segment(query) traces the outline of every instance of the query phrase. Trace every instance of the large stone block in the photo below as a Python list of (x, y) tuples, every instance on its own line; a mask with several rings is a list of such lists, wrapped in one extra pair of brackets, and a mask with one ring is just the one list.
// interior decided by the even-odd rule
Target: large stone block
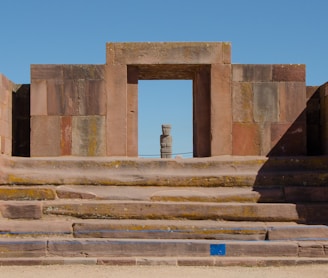
[(272, 70), (272, 80), (275, 81), (290, 81), (305, 82), (305, 65), (297, 64), (288, 64), (290, 65), (284, 64), (286, 65), (273, 65)]
[(88, 80), (86, 84), (85, 108), (85, 115), (106, 115), (106, 107), (107, 103), (106, 96), (106, 84), (104, 80)]
[(268, 240), (289, 240), (300, 241), (305, 239), (320, 240), (324, 240), (328, 238), (328, 226), (318, 225), (311, 226), (307, 225), (295, 225), (293, 226), (278, 226), (270, 228), (268, 232)]
[(299, 247), (299, 256), (302, 257), (325, 257), (325, 254), (324, 247), (321, 243), (305, 242), (300, 242)]
[(107, 155), (110, 156), (127, 156), (127, 121), (126, 121), (128, 97), (127, 94), (127, 70), (126, 66), (116, 65), (114, 66), (108, 66), (106, 70), (107, 94), (107, 109), (106, 113), (107, 117), (106, 119)]
[(65, 80), (70, 79), (77, 80), (81, 79), (90, 80), (103, 80), (105, 75), (105, 66), (103, 65), (63, 65), (63, 77)]
[(47, 95), (48, 97), (47, 90), (47, 81), (45, 80), (33, 80), (32, 79), (30, 95), (31, 93), (31, 116), (35, 116), (46, 115), (48, 114), (47, 107), (48, 107), (47, 102)]
[(301, 82), (279, 82), (279, 109), (280, 107), (279, 120), (281, 122), (292, 122), (298, 119), (299, 116), (303, 113), (306, 108), (306, 90), (305, 83)]
[(306, 155), (306, 123), (301, 121), (296, 121), (298, 122), (283, 124), (285, 123), (275, 123), (271, 125), (271, 144), (272, 148), (269, 155), (279, 155), (277, 156), (286, 155)]
[(61, 99), (60, 104), (60, 106), (62, 110), (62, 115), (68, 116), (72, 116), (85, 115), (85, 102), (86, 90), (85, 85), (86, 81), (82, 79), (78, 79), (76, 80), (65, 80), (64, 85), (64, 94)]
[(211, 110), (210, 118), (211, 130), (210, 132), (212, 140), (211, 145), (211, 156), (224, 155), (231, 154), (232, 150), (231, 138), (232, 122), (232, 100), (231, 93), (232, 95), (231, 86), (231, 65), (228, 64), (224, 65), (217, 64), (211, 66), (211, 71), (210, 112)]
[(60, 148), (61, 133), (60, 122), (60, 116), (31, 116), (31, 157), (44, 156), (60, 156), (61, 153)]
[(252, 83), (242, 82), (233, 82), (232, 93), (233, 100), (232, 101), (233, 111), (232, 116), (233, 114), (233, 122), (253, 122), (253, 94)]
[(234, 122), (232, 131), (233, 143), (233, 149), (232, 154), (235, 155), (260, 155), (261, 153), (261, 147), (259, 126), (257, 124), (241, 123), (235, 123)]
[(79, 156), (106, 156), (106, 140), (105, 135), (106, 133), (105, 116), (78, 116), (72, 118), (72, 154)]
[(31, 65), (31, 79), (33, 84), (33, 81), (39, 79), (44, 80), (48, 80), (53, 79), (62, 80), (63, 78), (63, 66), (61, 65)]
[(290, 242), (268, 242), (264, 244), (261, 242), (232, 242), (227, 244), (226, 249), (226, 256), (256, 256), (261, 257), (290, 256), (298, 256), (298, 247), (297, 243)]
[(72, 117), (70, 116), (63, 116), (65, 117), (61, 117), (61, 140), (60, 145), (61, 151), (61, 155), (71, 155), (72, 153)]
[(279, 108), (278, 99), (278, 87), (277, 83), (270, 83), (265, 82), (261, 83), (253, 83), (254, 97), (254, 120), (257, 122), (278, 122), (278, 106)]
[(32, 203), (34, 204), (28, 203), (19, 202), (17, 203), (9, 203), (7, 204), (5, 203), (0, 206), (1, 213), (4, 218), (15, 219), (40, 219), (42, 215), (41, 204), (37, 203)]
[(65, 99), (66, 95), (64, 93), (64, 85), (63, 80), (48, 80), (47, 83), (47, 104), (46, 102), (47, 108), (47, 114), (50, 115), (59, 116), (64, 114), (64, 110), (66, 106), (71, 104), (71, 100)]
[[(227, 56), (229, 47), (231, 47), (229, 43), (200, 43), (202, 42), (191, 43), (186, 43), (107, 43), (106, 47), (107, 49), (107, 59), (106, 57), (107, 64), (210, 64), (228, 62)], [(224, 44), (224, 52), (223, 49), (223, 44)]]
[(32, 200), (53, 200), (56, 198), (56, 194), (54, 189), (45, 187), (46, 188), (40, 187), (14, 187), (10, 186), (12, 187), (0, 187), (0, 200)]
[(268, 82), (272, 81), (272, 65), (248, 65), (234, 64), (236, 65), (232, 65), (232, 80), (238, 82)]
[(231, 44), (229, 43), (223, 42), (222, 45), (223, 57), (223, 61), (221, 61), (225, 64), (231, 64)]
[(5, 239), (1, 239), (0, 242), (0, 257), (4, 258), (8, 258), (15, 257), (13, 258), (26, 257), (42, 257), (46, 256), (47, 243), (46, 240), (16, 239), (10, 239), (12, 240)]
[(69, 240), (62, 240), (50, 240), (48, 246), (48, 251), (50, 255), (61, 256), (69, 257), (67, 256), (79, 257), (84, 256), (95, 257), (99, 256), (106, 257), (123, 257), (127, 255), (132, 256), (153, 256), (157, 257), (170, 256), (208, 256), (210, 247), (208, 242), (202, 241), (187, 242), (180, 240), (162, 240), (158, 241), (154, 240), (132, 240), (126, 239), (114, 240), (81, 239)]

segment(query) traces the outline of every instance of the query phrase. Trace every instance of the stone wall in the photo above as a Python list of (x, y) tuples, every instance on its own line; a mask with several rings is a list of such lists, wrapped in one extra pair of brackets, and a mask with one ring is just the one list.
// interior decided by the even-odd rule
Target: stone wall
[(306, 154), (306, 117), (305, 112), (306, 104), (305, 65), (238, 65), (236, 64), (232, 66), (232, 103), (233, 110), (232, 143), (233, 149), (231, 154), (236, 155), (302, 155)]
[(104, 65), (31, 65), (31, 156), (63, 156), (67, 155), (82, 156), (106, 156), (105, 133), (106, 97), (106, 88), (104, 78)]
[[(272, 156), (305, 155), (311, 148), (307, 142), (307, 137), (311, 136), (309, 143), (314, 144), (318, 139), (307, 131), (307, 124), (313, 131), (317, 128), (314, 114), (307, 120), (309, 113), (309, 94), (305, 82), (305, 65), (247, 65), (231, 64), (231, 43), (108, 43), (106, 47), (107, 53), (105, 65), (31, 65), (31, 156), (122, 156), (133, 157), (138, 156), (138, 80), (157, 79), (188, 79), (193, 81), (193, 127), (194, 157), (206, 157), (222, 155), (255, 155)], [(328, 123), (328, 116), (321, 120), (319, 136), (321, 142), (327, 141), (328, 131), (322, 134), (324, 123)], [(321, 102), (326, 100), (321, 97)], [(328, 146), (322, 147), (327, 150)]]
[(322, 154), (328, 155), (328, 83), (326, 83), (320, 87), (320, 116), (321, 136), (321, 140)]
[(4, 75), (0, 74), (0, 154), (11, 155), (12, 149), (12, 94), (16, 85), (7, 78)]

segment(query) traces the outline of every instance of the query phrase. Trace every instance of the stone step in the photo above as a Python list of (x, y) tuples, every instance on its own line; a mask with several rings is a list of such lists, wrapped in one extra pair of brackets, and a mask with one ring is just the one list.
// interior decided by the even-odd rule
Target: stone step
[(327, 224), (328, 204), (324, 203), (293, 204), (287, 203), (282, 204), (268, 203), (237, 203), (175, 202), (141, 201), (82, 200), (56, 200), (52, 201), (0, 201), (0, 211), (3, 218), (8, 219), (42, 219), (58, 217), (69, 217), (85, 219), (165, 219), (170, 220), (179, 219), (202, 220), (249, 221), (286, 222), (294, 222), (310, 224)]
[(77, 238), (115, 238), (156, 239), (205, 239), (228, 240), (264, 240), (273, 241), (277, 240), (312, 241), (328, 241), (328, 226), (322, 225), (305, 225), (289, 222), (285, 223), (217, 221), (201, 220), (199, 221), (191, 220), (111, 220), (101, 219), (103, 220), (0, 220), (0, 237), (5, 238), (25, 238), (29, 237), (38, 238), (58, 237)]
[(313, 266), (317, 265), (328, 264), (328, 257), (287, 257), (283, 256), (279, 257), (224, 257), (220, 256), (200, 257), (153, 257), (139, 256), (137, 257), (71, 257), (39, 257), (35, 258), (31, 257), (0, 258), (0, 266), (38, 266), (61, 265), (92, 265), (125, 266), (191, 266), (214, 267), (242, 266), (243, 267), (270, 267), (293, 266), (309, 265)]
[(108, 200), (128, 200), (151, 201), (193, 202), (260, 202), (262, 203), (273, 202), (277, 203), (292, 202), (296, 203), (301, 202), (328, 202), (328, 187), (316, 186), (278, 186), (256, 187), (185, 187), (163, 186), (99, 186), (82, 185), (40, 186), (15, 186), (0, 186), (0, 200), (9, 201), (47, 200), (64, 199), (85, 199)]
[(157, 239), (71, 239), (61, 238), (39, 239), (12, 239), (0, 239), (0, 258), (29, 257), (100, 257), (205, 257), (220, 256), (225, 257), (278, 257), (282, 256), (287, 257), (318, 257), (327, 258), (328, 254), (328, 241), (302, 242), (304, 241), (237, 241), (205, 240)]
[(189, 159), (175, 159), (101, 158), (62, 157), (56, 158), (23, 158), (19, 157), (1, 158), (0, 163), (1, 169), (0, 184), (7, 185), (63, 185), (67, 184), (82, 185), (161, 186), (200, 186), (205, 187), (228, 186), (282, 186), (286, 185), (293, 186), (326, 186), (328, 178), (328, 157), (288, 157), (280, 158), (224, 156), (220, 157)]
[(217, 203), (187, 202), (123, 201), (67, 200), (60, 200), (58, 201), (44, 201), (42, 207), (42, 213), (44, 216), (57, 215), (67, 216), (86, 219), (86, 218), (95, 219), (173, 219), (208, 220), (247, 221), (293, 222), (316, 224), (326, 224), (328, 212), (328, 203), (311, 204), (303, 204), (245, 203)]

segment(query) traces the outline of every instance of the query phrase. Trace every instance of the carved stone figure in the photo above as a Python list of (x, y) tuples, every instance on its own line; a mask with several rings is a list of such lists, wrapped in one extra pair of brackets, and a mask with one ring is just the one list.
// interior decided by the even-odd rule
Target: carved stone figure
[(171, 129), (171, 125), (169, 124), (163, 124), (162, 127), (162, 134), (160, 137), (161, 154), (161, 158), (171, 158), (172, 156), (172, 137), (170, 134)]

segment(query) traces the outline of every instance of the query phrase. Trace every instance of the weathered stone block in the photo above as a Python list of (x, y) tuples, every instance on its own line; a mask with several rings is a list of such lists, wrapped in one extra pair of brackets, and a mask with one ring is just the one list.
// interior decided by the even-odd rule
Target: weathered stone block
[(226, 256), (256, 256), (260, 257), (289, 256), (298, 256), (298, 247), (297, 243), (289, 242), (278, 243), (274, 242), (269, 242), (264, 244), (261, 242), (232, 242), (227, 244), (226, 249)]
[(226, 54), (230, 45), (229, 43), (225, 43), (225, 55), (223, 55), (223, 43), (200, 43), (195, 43), (121, 43), (107, 43), (106, 47), (107, 49), (107, 59), (106, 57), (107, 64), (210, 64), (227, 62)]
[(305, 82), (305, 65), (295, 64), (286, 64), (284, 65), (273, 65), (272, 68), (272, 80), (275, 81), (292, 81)]
[(63, 116), (65, 117), (61, 117), (61, 141), (60, 145), (61, 149), (61, 155), (71, 155), (72, 153), (72, 117), (70, 116)]
[(136, 258), (117, 258), (113, 257), (115, 258), (101, 258), (97, 259), (97, 264), (100, 265), (105, 265), (122, 266), (127, 266), (136, 265)]
[(281, 226), (270, 228), (268, 232), (268, 240), (291, 240), (298, 241), (306, 239), (317, 240), (324, 240), (328, 238), (328, 227), (323, 225), (317, 226), (296, 225), (294, 226), (286, 226), (288, 227)]
[[(231, 81), (231, 65), (223, 65), (217, 64), (211, 66), (211, 70), (210, 111), (210, 125), (211, 123), (210, 135), (212, 139), (211, 146), (211, 151), (210, 156), (224, 155), (231, 154), (232, 150), (231, 134), (232, 126), (232, 114)], [(198, 132), (197, 136), (202, 136)]]
[(242, 82), (234, 82), (233, 85), (232, 89), (232, 93), (233, 101), (232, 99), (233, 111), (232, 113), (233, 117), (233, 122), (253, 122), (253, 94), (252, 83)]
[(72, 124), (72, 154), (80, 156), (106, 156), (106, 139), (105, 135), (106, 133), (105, 116), (79, 116), (77, 117), (73, 117)]
[(232, 67), (233, 71), (232, 76), (232, 81), (243, 82), (267, 82), (272, 81), (272, 65), (241, 65), (236, 64), (232, 65)]
[(66, 220), (60, 221), (62, 220), (56, 220), (29, 220), (7, 221), (0, 221), (0, 237), (6, 237), (4, 238), (13, 237), (37, 237), (60, 236), (72, 236), (72, 223)]
[(85, 109), (85, 114), (88, 115), (106, 115), (106, 107), (107, 103), (106, 98), (106, 85), (105, 81), (101, 80), (88, 80), (86, 84)]
[(300, 115), (305, 111), (306, 107), (306, 92), (305, 83), (301, 82), (279, 82), (279, 109), (280, 107), (279, 120), (281, 122), (293, 122), (297, 120)]
[(56, 198), (56, 194), (54, 189), (50, 188), (28, 187), (26, 188), (24, 187), (0, 187), (0, 200), (53, 200)]
[(63, 65), (63, 78), (66, 80), (72, 79), (73, 80), (77, 80), (81, 79), (88, 80), (103, 80), (105, 75), (105, 66), (103, 65)]
[(61, 100), (61, 106), (63, 111), (62, 115), (68, 116), (72, 116), (85, 115), (85, 97), (86, 95), (85, 80), (65, 80), (64, 87), (64, 94)]
[(51, 215), (63, 215), (81, 218), (106, 219), (161, 219), (188, 219), (193, 220), (197, 219), (234, 220), (253, 221), (251, 220), (262, 221), (299, 221), (299, 216), (295, 205), (291, 204), (255, 204), (233, 203), (229, 204), (211, 203), (206, 203), (202, 204), (196, 203), (176, 203), (154, 202), (124, 202), (90, 201), (82, 203), (79, 200), (79, 204), (75, 202), (45, 203), (43, 207), (43, 213)]
[(113, 66), (107, 66), (106, 71), (107, 93), (106, 130), (106, 134), (107, 142), (106, 140), (107, 152), (107, 156), (126, 156), (127, 146), (126, 147), (127, 139), (127, 120), (126, 122), (127, 109), (128, 97), (126, 93), (127, 91), (127, 71), (126, 66), (118, 65)]
[[(48, 115), (52, 115), (59, 116), (64, 114), (64, 110), (66, 106), (70, 103), (65, 97), (66, 97), (64, 93), (64, 85), (63, 80), (48, 80), (47, 83), (47, 101), (46, 105), (47, 109), (47, 113)], [(68, 103), (64, 102), (67, 101)]]
[(42, 257), (46, 256), (46, 244), (47, 246), (46, 240), (37, 240), (15, 239), (17, 240), (11, 239), (12, 240), (4, 239), (0, 239), (0, 257), (5, 258), (9, 258), (13, 257), (17, 258), (22, 257)]
[(233, 149), (232, 154), (235, 155), (260, 155), (261, 153), (261, 149), (260, 134), (259, 127), (257, 124), (241, 123), (235, 123), (234, 122), (232, 131), (233, 145)]
[(60, 116), (31, 116), (31, 157), (44, 156), (60, 156), (61, 151), (60, 150), (61, 131), (60, 124)]
[(297, 254), (301, 257), (323, 257), (325, 256), (324, 247), (321, 243), (305, 242), (300, 242), (299, 245), (299, 254)]
[(33, 81), (39, 79), (44, 80), (55, 79), (59, 80), (63, 79), (63, 66), (61, 65), (31, 65), (31, 79), (33, 84)]
[(271, 143), (272, 149), (269, 155), (306, 155), (306, 123), (300, 121), (292, 124), (276, 123), (271, 125)]
[(24, 203), (18, 202), (20, 203), (16, 203), (2, 204), (0, 207), (1, 212), (3, 217), (11, 219), (40, 219), (42, 215), (41, 205), (36, 203), (32, 204), (28, 203)]
[(48, 109), (47, 100), (47, 81), (45, 80), (32, 80), (31, 87), (31, 116), (43, 116), (48, 115), (48, 112), (47, 107)]
[(254, 98), (254, 102), (253, 106), (254, 110), (254, 120), (257, 122), (278, 122), (278, 87), (277, 83), (268, 83), (263, 82), (263, 83), (253, 83)]

